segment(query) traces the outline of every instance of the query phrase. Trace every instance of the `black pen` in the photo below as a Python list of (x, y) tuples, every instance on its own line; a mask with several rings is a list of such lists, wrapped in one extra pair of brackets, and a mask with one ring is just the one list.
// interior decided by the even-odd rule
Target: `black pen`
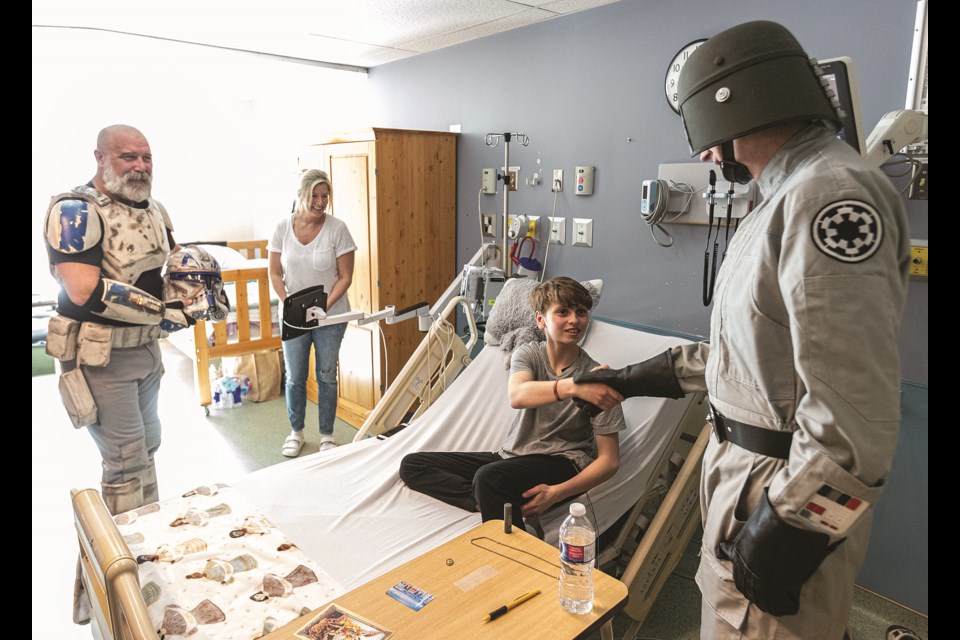
[(510, 610), (541, 593), (539, 589), (523, 595), (517, 598), (513, 601), (489, 613), (481, 622), (485, 622), (493, 620), (505, 614)]

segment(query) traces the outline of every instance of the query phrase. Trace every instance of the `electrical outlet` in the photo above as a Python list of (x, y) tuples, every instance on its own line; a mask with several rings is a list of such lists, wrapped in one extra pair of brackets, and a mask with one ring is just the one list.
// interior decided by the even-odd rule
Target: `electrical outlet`
[(909, 269), (909, 274), (912, 279), (926, 280), (928, 275), (928, 248), (926, 240), (911, 240), (911, 261)]
[(517, 191), (519, 183), (520, 166), (511, 166), (505, 174), (509, 179), (509, 191)]
[(529, 237), (533, 238), (534, 240), (538, 240), (538, 232), (537, 228), (540, 217), (538, 216), (527, 216), (528, 228), (526, 234)]
[(494, 168), (484, 168), (482, 171), (482, 186), (481, 193), (486, 194), (496, 194), (497, 174), (497, 170)]
[(573, 218), (573, 246), (579, 246), (592, 247), (592, 227), (593, 221), (590, 219), (581, 219)]
[(496, 217), (492, 214), (482, 214), (481, 219), (482, 235), (485, 237), (496, 238)]
[(924, 162), (913, 166), (912, 179), (908, 194), (909, 199), (928, 200), (928, 172), (927, 174), (928, 163)]
[(553, 169), (552, 188), (552, 192), (561, 192), (563, 185), (563, 169)]
[(559, 217), (548, 217), (550, 228), (549, 243), (564, 245), (565, 243), (565, 218)]

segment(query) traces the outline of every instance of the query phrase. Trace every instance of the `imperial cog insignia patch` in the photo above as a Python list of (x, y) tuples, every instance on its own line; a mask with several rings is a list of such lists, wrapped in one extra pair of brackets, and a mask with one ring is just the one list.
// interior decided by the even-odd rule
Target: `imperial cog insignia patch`
[(814, 218), (811, 229), (812, 239), (819, 250), (831, 258), (850, 263), (862, 262), (870, 257), (879, 249), (883, 236), (883, 227), (881, 218), (874, 207), (864, 202), (855, 200), (844, 200), (827, 205)]

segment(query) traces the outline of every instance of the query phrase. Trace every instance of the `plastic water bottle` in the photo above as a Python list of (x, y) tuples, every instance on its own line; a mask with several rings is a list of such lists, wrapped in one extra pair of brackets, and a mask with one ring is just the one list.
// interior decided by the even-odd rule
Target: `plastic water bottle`
[(593, 609), (594, 587), (592, 572), (596, 553), (596, 533), (590, 521), (586, 516), (586, 509), (582, 503), (571, 503), (569, 510), (569, 514), (561, 526), (559, 539), (560, 559), (562, 567), (559, 579), (559, 596), (561, 605), (566, 611), (576, 614), (587, 614)]

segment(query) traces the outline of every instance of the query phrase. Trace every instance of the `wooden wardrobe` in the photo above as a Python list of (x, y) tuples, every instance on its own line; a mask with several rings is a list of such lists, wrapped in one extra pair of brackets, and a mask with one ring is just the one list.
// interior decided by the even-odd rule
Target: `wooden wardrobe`
[[(458, 273), (456, 261), (456, 133), (374, 128), (338, 135), (308, 147), (300, 162), (301, 169), (319, 167), (327, 171), (332, 183), (330, 214), (345, 221), (357, 245), (353, 282), (348, 292), (351, 309), (374, 313), (391, 304), (399, 310), (424, 301), (432, 306)], [(423, 338), (416, 318), (395, 324), (373, 323), (362, 326), (349, 323), (340, 349), (338, 417), (358, 428)], [(316, 403), (317, 387), (312, 352), (307, 397)]]

